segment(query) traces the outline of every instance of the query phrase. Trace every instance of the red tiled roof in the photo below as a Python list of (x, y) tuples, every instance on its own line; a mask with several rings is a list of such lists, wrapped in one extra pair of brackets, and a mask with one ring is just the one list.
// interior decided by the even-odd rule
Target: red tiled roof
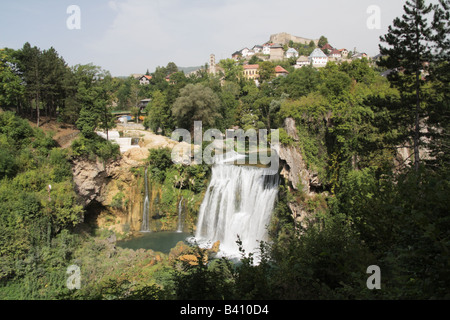
[(244, 65), (243, 68), (246, 69), (258, 69), (259, 67), (259, 65), (257, 64), (254, 64), (250, 65)]
[(280, 66), (276, 66), (275, 68), (275, 72), (278, 73), (290, 73), (282, 67)]

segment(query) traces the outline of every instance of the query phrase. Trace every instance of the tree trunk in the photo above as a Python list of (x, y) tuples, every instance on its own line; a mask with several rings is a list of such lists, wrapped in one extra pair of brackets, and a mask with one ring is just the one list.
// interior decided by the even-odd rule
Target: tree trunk
[(36, 94), (36, 99), (35, 104), (36, 102), (36, 107), (37, 123), (37, 127), (41, 126), (40, 125), (40, 116), (39, 99), (39, 94)]
[(413, 143), (414, 141), (414, 162), (415, 170), (417, 171), (419, 170), (420, 162), (419, 148), (420, 132), (419, 114), (420, 110), (420, 71), (416, 69), (416, 97), (415, 118), (415, 129)]

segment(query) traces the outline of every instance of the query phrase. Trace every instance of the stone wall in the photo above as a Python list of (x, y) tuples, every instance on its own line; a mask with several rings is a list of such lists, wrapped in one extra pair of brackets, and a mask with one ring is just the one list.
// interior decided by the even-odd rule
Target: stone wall
[(273, 43), (278, 43), (283, 44), (281, 45), (287, 44), (292, 40), (293, 42), (298, 43), (309, 44), (311, 40), (315, 41), (316, 47), (318, 44), (318, 39), (310, 39), (296, 36), (288, 34), (289, 33), (281, 32), (283, 33), (274, 34), (270, 36), (270, 41)]

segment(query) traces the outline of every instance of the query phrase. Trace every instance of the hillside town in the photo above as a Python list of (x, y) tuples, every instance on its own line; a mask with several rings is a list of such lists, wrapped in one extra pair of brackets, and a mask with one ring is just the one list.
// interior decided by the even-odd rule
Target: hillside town
[[(276, 62), (288, 60), (293, 64), (294, 68), (300, 68), (309, 65), (316, 68), (325, 67), (329, 61), (339, 63), (346, 61), (349, 62), (356, 59), (369, 58), (365, 52), (357, 52), (355, 48), (352, 52), (345, 48), (338, 48), (334, 47), (323, 37), (325, 43), (321, 43), (321, 39), (317, 40), (303, 38), (284, 33), (271, 35), (270, 40), (261, 45), (255, 45), (250, 49), (246, 47), (232, 53), (231, 57), (237, 62), (243, 63), (244, 67), (244, 73), (248, 79), (252, 79), (257, 78), (257, 74), (258, 64), (249, 64), (249, 61), (267, 61)], [(277, 76), (286, 74), (286, 70), (277, 65)]]
[[(262, 44), (257, 44), (250, 47), (245, 47), (232, 53), (230, 58), (243, 67), (243, 76), (248, 80), (253, 80), (258, 84), (260, 76), (259, 73), (260, 65), (257, 63), (268, 61), (275, 64), (275, 77), (284, 76), (290, 74), (285, 65), (291, 66), (296, 69), (307, 66), (311, 66), (315, 68), (321, 68), (326, 66), (328, 62), (342, 63), (343, 62), (350, 62), (355, 59), (370, 58), (365, 52), (358, 52), (355, 47), (352, 51), (345, 48), (333, 47), (323, 35), (320, 39), (310, 39), (296, 36), (284, 32), (271, 35), (269, 40)], [(216, 60), (215, 55), (211, 53), (207, 67), (207, 72), (214, 74), (224, 71)], [(153, 77), (149, 74), (132, 74), (131, 76), (139, 81), (140, 85), (148, 85)], [(188, 76), (197, 74), (201, 68), (187, 74)], [(165, 80), (170, 83), (170, 75), (168, 75)]]

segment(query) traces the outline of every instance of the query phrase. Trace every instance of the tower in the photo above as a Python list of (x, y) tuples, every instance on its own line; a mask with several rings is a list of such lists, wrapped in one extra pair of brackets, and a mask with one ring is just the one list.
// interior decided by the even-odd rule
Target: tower
[(214, 74), (216, 73), (216, 68), (215, 55), (213, 54), (210, 55), (210, 60), (209, 64), (210, 68), (209, 69), (209, 73)]

